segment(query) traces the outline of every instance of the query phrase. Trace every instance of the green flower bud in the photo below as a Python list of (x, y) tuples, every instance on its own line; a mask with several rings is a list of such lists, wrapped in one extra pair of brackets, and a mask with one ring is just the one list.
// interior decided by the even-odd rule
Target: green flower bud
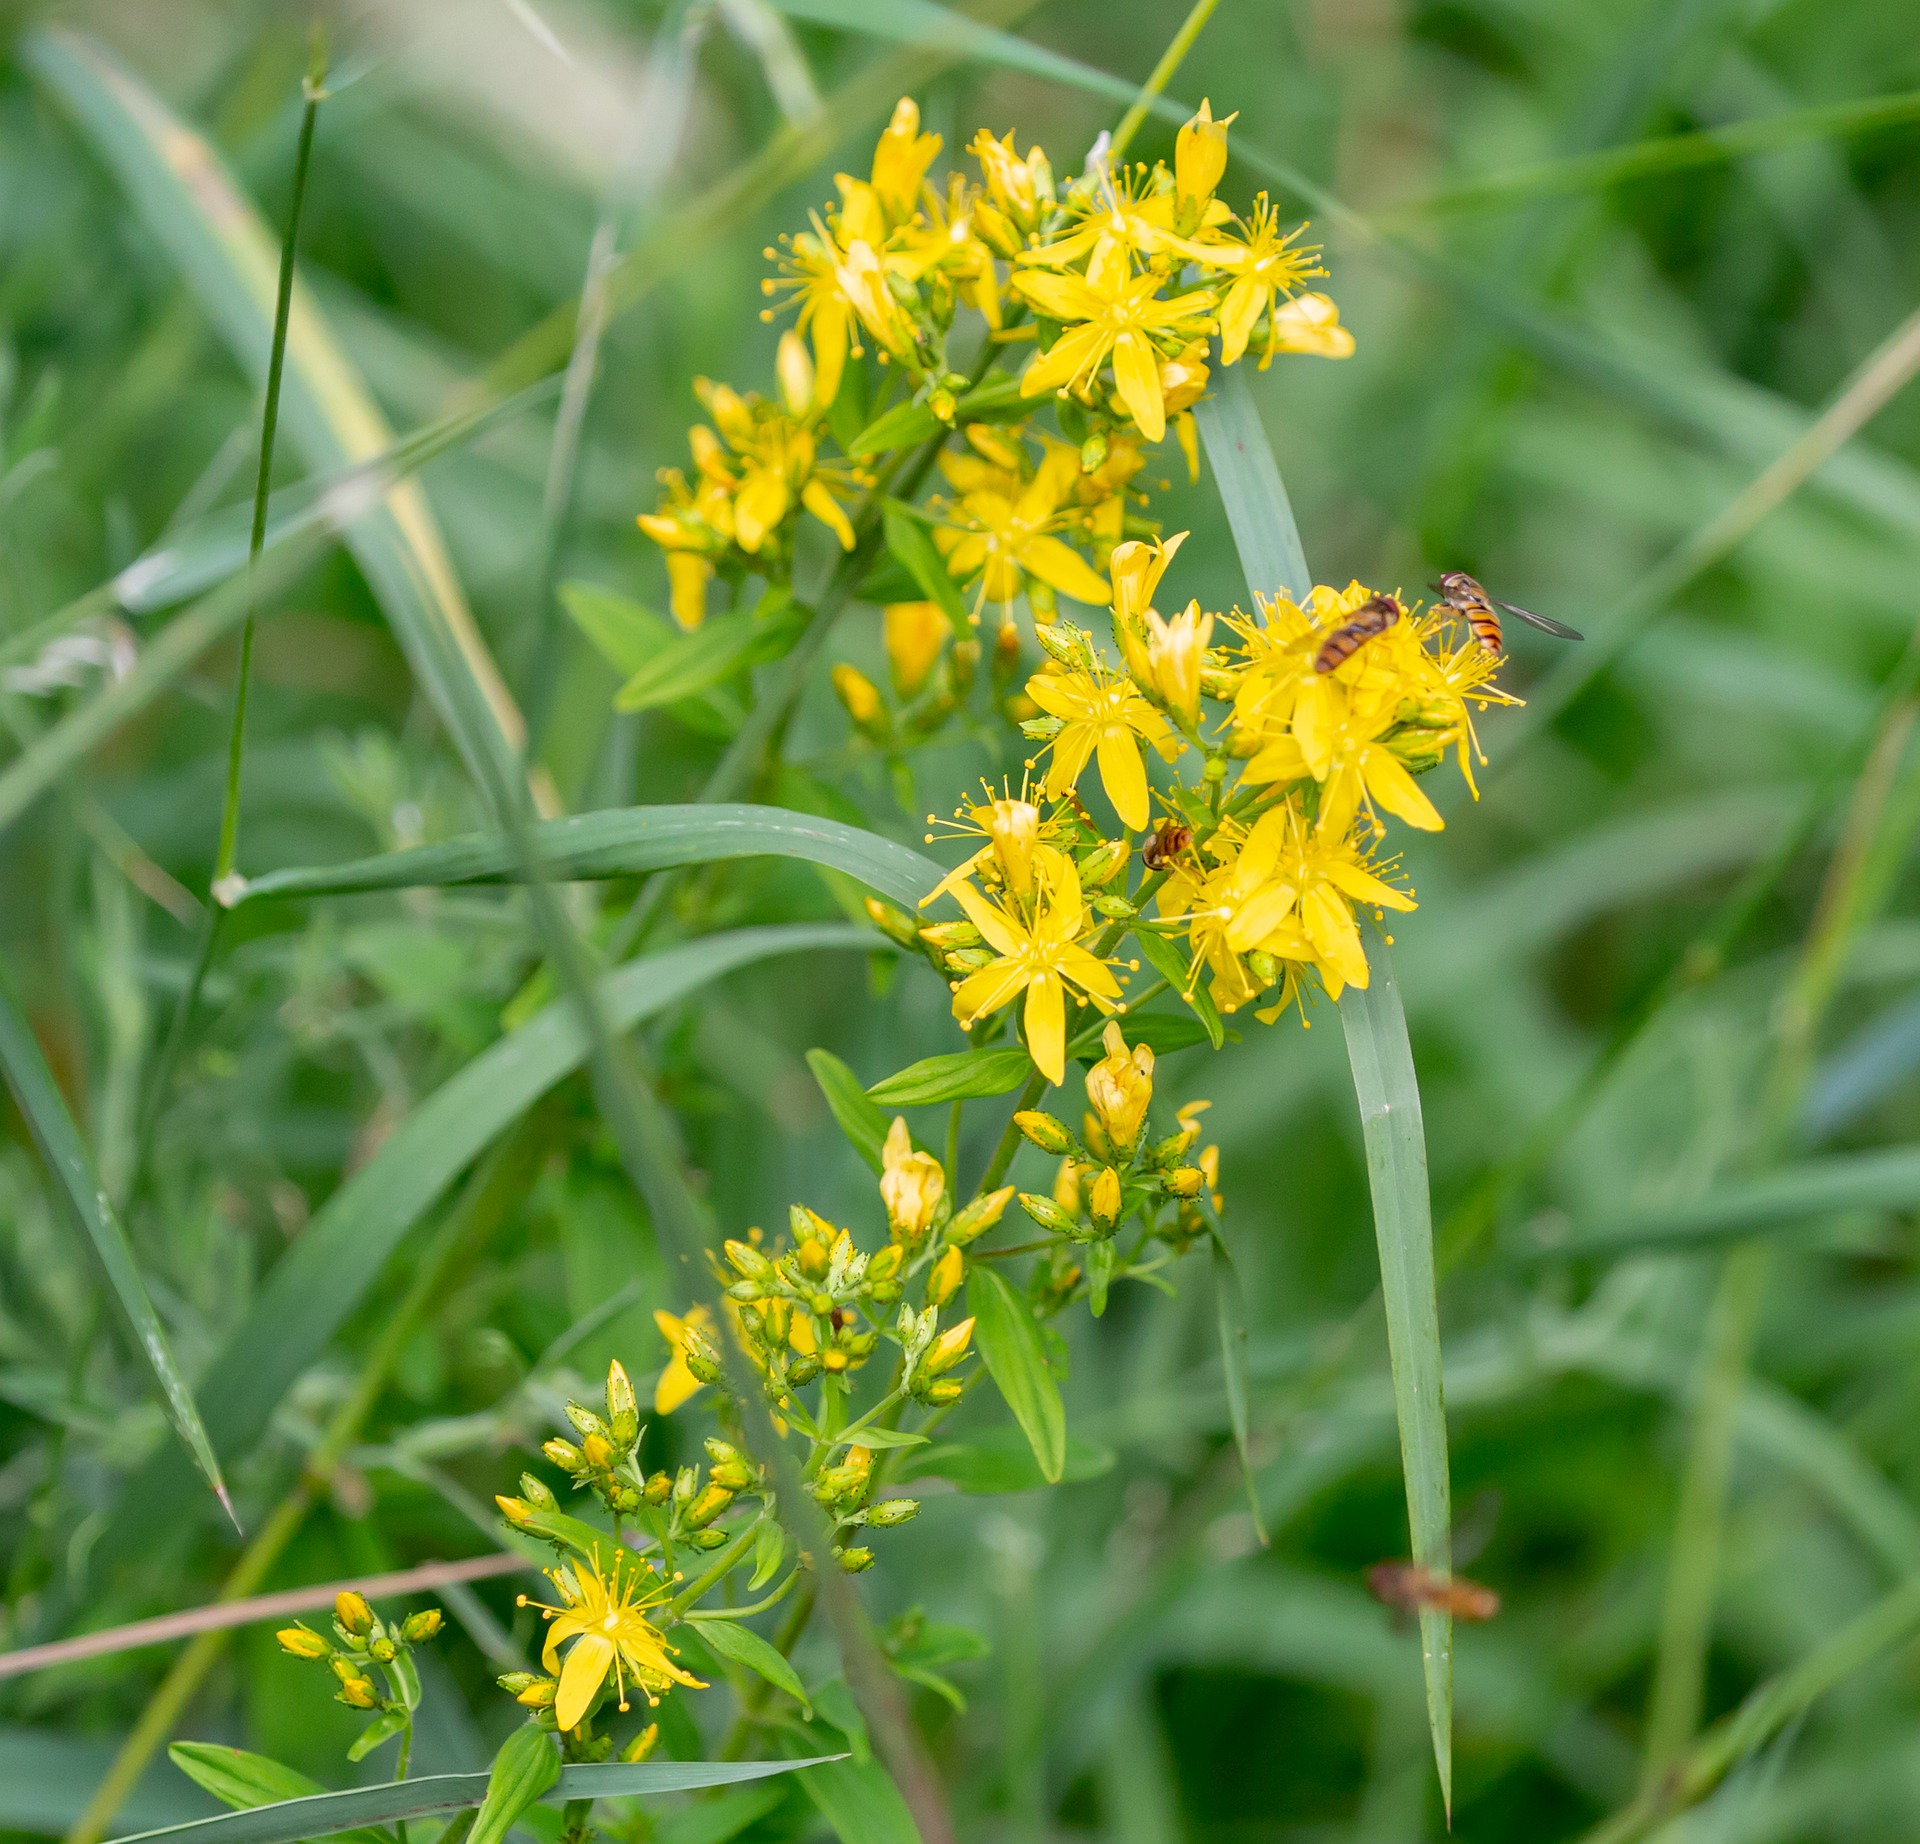
[(444, 1625), (444, 1616), (440, 1608), (435, 1607), (422, 1610), (409, 1615), (403, 1624), (402, 1635), (408, 1644), (419, 1644), (437, 1637)]
[(558, 1500), (549, 1487), (535, 1475), (524, 1473), (520, 1477), (521, 1497), (530, 1505), (541, 1510), (558, 1510)]
[(872, 1568), (875, 1559), (872, 1550), (864, 1547), (836, 1547), (833, 1552), (834, 1560), (843, 1571), (850, 1574), (860, 1573)]
[(1065, 1155), (1074, 1149), (1074, 1138), (1067, 1126), (1055, 1117), (1041, 1110), (1021, 1110), (1013, 1116), (1014, 1123), (1028, 1141), (1043, 1151), (1055, 1155)]
[(1065, 1210), (1051, 1198), (1037, 1194), (1021, 1193), (1018, 1199), (1026, 1213), (1040, 1227), (1052, 1233), (1074, 1237), (1080, 1233), (1079, 1225), (1075, 1217)]
[(903, 1524), (916, 1516), (920, 1508), (920, 1501), (909, 1498), (897, 1498), (882, 1501), (872, 1506), (865, 1515), (870, 1525), (886, 1528)]
[(691, 1546), (702, 1551), (712, 1551), (724, 1547), (730, 1539), (727, 1531), (711, 1528), (703, 1528), (691, 1532), (686, 1540)]
[(364, 1597), (352, 1590), (343, 1590), (335, 1598), (335, 1618), (343, 1630), (355, 1637), (364, 1637), (372, 1632), (376, 1621), (374, 1612)]

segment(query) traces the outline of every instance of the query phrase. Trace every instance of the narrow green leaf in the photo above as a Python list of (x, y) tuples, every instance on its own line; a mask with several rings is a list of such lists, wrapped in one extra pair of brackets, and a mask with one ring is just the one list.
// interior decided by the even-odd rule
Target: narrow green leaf
[(1141, 931), (1132, 936), (1146, 961), (1180, 996), (1191, 1009), (1195, 1018), (1214, 1048), (1219, 1049), (1225, 1041), (1224, 1023), (1209, 991), (1195, 978), (1189, 962), (1178, 946), (1167, 936), (1151, 931)]
[[(272, 335), (278, 242), (214, 146), (170, 111), (133, 71), (100, 44), (75, 32), (52, 30), (27, 35), (24, 59), (59, 100), (126, 192), (146, 229), (157, 238), (238, 362), (255, 381), (264, 379)], [(429, 503), (416, 481), (395, 482), (350, 525), (346, 539), (411, 664), (483, 789), (488, 767), (516, 761), (525, 743), (525, 724), (474, 622)], [(313, 472), (328, 473), (379, 457), (395, 443), (384, 415), (335, 338), (324, 313), (308, 288), (295, 286), (281, 405), (282, 426)]]
[(797, 1701), (808, 1718), (812, 1716), (812, 1707), (804, 1685), (786, 1657), (764, 1638), (739, 1622), (693, 1615), (687, 1624), (717, 1653), (752, 1671)]
[(621, 1553), (611, 1534), (567, 1513), (533, 1507), (527, 1520), (513, 1525), (514, 1529), (526, 1535), (570, 1549), (592, 1561), (604, 1571), (608, 1570)]
[(868, 1096), (847, 1064), (829, 1052), (819, 1047), (808, 1052), (806, 1060), (835, 1119), (862, 1160), (877, 1174), (883, 1170), (882, 1150), (890, 1123), (880, 1109)]
[[(909, 402), (894, 406), (865, 427), (854, 439), (847, 452), (857, 459), (920, 444), (933, 438), (946, 428), (924, 403)], [(1003, 420), (1022, 413), (1027, 403), (1021, 396), (1019, 378), (1002, 374), (994, 377), (957, 399), (953, 423)]]
[[(1339, 1003), (1367, 1151), (1414, 1562), (1444, 1577), (1450, 1572), (1450, 1491), (1429, 1194), (1419, 1091), (1401, 1003), (1386, 945), (1377, 938), (1370, 944), (1371, 981), (1367, 989), (1347, 988)], [(1304, 596), (1312, 581), (1283, 485), (1242, 368), (1237, 368), (1197, 408), (1197, 419), (1250, 590), (1257, 595), (1283, 589)], [(1452, 1802), (1452, 1621), (1443, 1611), (1423, 1610), (1420, 1619), (1427, 1711), (1436, 1766), (1448, 1815)]]
[(781, 1802), (782, 1794), (779, 1788), (754, 1788), (724, 1793), (685, 1806), (678, 1811), (660, 1818), (652, 1834), (654, 1844), (725, 1844), (769, 1814)]
[(835, 1442), (835, 1446), (859, 1444), (873, 1451), (900, 1448), (908, 1448), (926, 1444), (929, 1439), (925, 1434), (913, 1431), (892, 1429), (875, 1424), (863, 1428), (850, 1438), (843, 1436)]
[[(425, 1777), (291, 1800), (143, 1833), (118, 1840), (118, 1844), (300, 1844), (301, 1840), (335, 1836), (363, 1827), (478, 1808), (488, 1796), (491, 1775), (474, 1773)], [(758, 1780), (824, 1765), (839, 1757), (821, 1756), (796, 1761), (611, 1763), (563, 1766), (537, 1802), (648, 1796)], [(552, 1754), (553, 1738), (541, 1736)], [(541, 1734), (530, 1728), (515, 1733)]]
[(1247, 1370), (1247, 1327), (1244, 1294), (1236, 1266), (1218, 1230), (1210, 1237), (1217, 1327), (1221, 1352), (1224, 1388), (1231, 1426), (1255, 1529), (1263, 1548), (1268, 1542), (1250, 1449), (1250, 1424)]
[(745, 611), (712, 617), (692, 632), (672, 635), (637, 669), (615, 697), (616, 709), (636, 711), (677, 703), (698, 696), (752, 666), (783, 657), (806, 630), (812, 611), (787, 599), (771, 615)]
[[(1049, 1483), (1040, 1470), (1031, 1448), (1018, 1428), (986, 1429), (964, 1441), (941, 1443), (907, 1456), (898, 1473), (903, 1482), (925, 1477), (946, 1479), (961, 1491), (973, 1495), (1000, 1495), (1039, 1489)], [(1115, 1466), (1118, 1457), (1110, 1447), (1068, 1434), (1060, 1483), (1076, 1483), (1102, 1476)]]
[[(1208, 1031), (1200, 1019), (1190, 1014), (1174, 1013), (1152, 1013), (1136, 1014), (1129, 1012), (1120, 1022), (1128, 1046), (1145, 1045), (1161, 1056), (1210, 1040)], [(1072, 1040), (1067, 1051), (1069, 1057), (1091, 1063), (1104, 1055), (1102, 1039), (1106, 1021), (1096, 1021)], [(1238, 1033), (1228, 1032), (1227, 1036), (1237, 1041)]]
[[(544, 871), (555, 882), (621, 877), (664, 868), (756, 856), (796, 857), (841, 871), (912, 910), (945, 873), (914, 849), (840, 822), (776, 807), (716, 803), (614, 809), (542, 822), (532, 828)], [(509, 842), (494, 834), (474, 834), (437, 844), (328, 867), (289, 869), (250, 880), (234, 900), (236, 905), (268, 898), (309, 897), (399, 888), (516, 882), (522, 867)]]
[(754, 1552), (754, 1568), (749, 1583), (750, 1592), (764, 1587), (775, 1578), (785, 1558), (787, 1543), (784, 1527), (775, 1519), (769, 1518), (762, 1521), (756, 1534)]
[(323, 1793), (325, 1789), (305, 1775), (268, 1757), (220, 1744), (187, 1741), (171, 1743), (167, 1752), (174, 1764), (194, 1782), (230, 1808), (245, 1809)]
[(924, 1059), (879, 1082), (866, 1092), (873, 1101), (887, 1107), (925, 1105), (961, 1099), (986, 1098), (1008, 1093), (1020, 1087), (1034, 1073), (1031, 1058), (1023, 1048), (969, 1050)]
[(160, 1388), (175, 1431), (231, 1518), (233, 1514), (217, 1457), (193, 1395), (180, 1372), (129, 1245), (39, 1045), (4, 981), (0, 981), (0, 1069), (47, 1169), (64, 1216), (93, 1249), (142, 1354)]
[[(1401, 1003), (1387, 946), (1377, 936), (1368, 943), (1371, 978), (1367, 988), (1348, 987), (1338, 1002), (1362, 1120), (1374, 1210), (1414, 1564), (1443, 1578), (1450, 1574), (1451, 1510), (1440, 1340), (1421, 1100)], [(1444, 1797), (1451, 1804), (1452, 1636), (1450, 1614), (1423, 1608), (1420, 1621), (1429, 1715)]]
[(348, 1747), (346, 1757), (350, 1763), (357, 1763), (399, 1734), (405, 1725), (405, 1717), (400, 1711), (385, 1711), (374, 1717)]
[(559, 1778), (560, 1764), (557, 1737), (529, 1722), (514, 1731), (500, 1747), (490, 1769), (485, 1796), (468, 1837), (468, 1844), (500, 1844), (523, 1814), (549, 1792)]
[(805, 1768), (799, 1775), (804, 1788), (843, 1844), (921, 1844), (910, 1812), (893, 1781), (877, 1760), (862, 1762), (845, 1759), (829, 1765)]
[(940, 605), (957, 632), (965, 631), (966, 609), (958, 590), (932, 538), (914, 510), (889, 497), (883, 504), (883, 523), (887, 550), (905, 567), (927, 599)]
[(1047, 1361), (1044, 1340), (1027, 1301), (992, 1267), (976, 1264), (968, 1280), (967, 1305), (975, 1320), (973, 1344), (1025, 1435), (1045, 1481), (1060, 1483), (1066, 1466), (1066, 1423), (1059, 1389)]
[(560, 586), (556, 593), (565, 611), (604, 658), (627, 678), (642, 671), (681, 631), (670, 619), (645, 606), (594, 583), (572, 580)]
[[(261, 1434), (281, 1397), (358, 1305), (404, 1236), (469, 1164), (546, 1092), (585, 1063), (590, 1048), (573, 1003), (563, 997), (474, 1059), (417, 1107), (370, 1160), (336, 1191), (274, 1267), (208, 1374), (209, 1427), (218, 1452), (243, 1454)], [(602, 980), (602, 996), (612, 1028), (628, 1030), (736, 969), (781, 954), (871, 948), (867, 932), (834, 924), (770, 926), (719, 934), (636, 959)], [(123, 1519), (141, 1528), (174, 1511), (179, 1487), (164, 1459), (156, 1459), (132, 1482)]]

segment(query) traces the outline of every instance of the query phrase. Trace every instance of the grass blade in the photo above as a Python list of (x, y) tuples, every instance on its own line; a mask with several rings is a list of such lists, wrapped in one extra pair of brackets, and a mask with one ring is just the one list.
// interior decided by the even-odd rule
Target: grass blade
[(975, 1267), (967, 1283), (967, 1306), (975, 1321), (974, 1342), (990, 1375), (1026, 1436), (1042, 1473), (1049, 1484), (1061, 1481), (1067, 1460), (1065, 1414), (1057, 1383), (1048, 1364), (1041, 1332), (1028, 1304), (999, 1273), (984, 1264)]
[[(32, 35), (23, 47), (27, 63), (60, 100), (96, 153), (114, 173), (243, 368), (263, 379), (269, 361), (277, 269), (274, 238), (214, 147), (181, 120), (104, 47), (75, 33), (51, 31)], [(411, 664), (474, 772), (504, 744), (515, 756), (525, 745), (525, 724), (477, 629), (423, 491), (416, 482), (402, 482), (351, 524), (347, 540)], [(334, 472), (375, 458), (394, 445), (393, 433), (308, 292), (296, 287), (292, 300), (282, 414), (291, 437), (314, 472)], [(448, 676), (464, 671), (478, 698), (460, 698)]]
[[(1361, 1115), (1373, 1201), (1414, 1563), (1444, 1576), (1450, 1573), (1450, 1495), (1430, 1203), (1419, 1090), (1400, 997), (1384, 941), (1370, 943), (1371, 985), (1345, 990), (1339, 1005)], [(1196, 408), (1200, 428), (1251, 590), (1307, 589), (1311, 582), (1295, 522), (1244, 375), (1238, 369)], [(1435, 1761), (1448, 1811), (1452, 1800), (1452, 1617), (1440, 1611), (1422, 1610), (1421, 1633), (1428, 1717)]]
[(36, 1039), (5, 984), (0, 982), (0, 1068), (46, 1166), (67, 1218), (97, 1253), (113, 1293), (160, 1388), (170, 1418), (182, 1442), (231, 1519), (234, 1514), (214, 1448), (192, 1394), (180, 1372), (129, 1245)]
[[(791, 857), (840, 870), (912, 910), (945, 875), (940, 866), (912, 849), (840, 822), (767, 806), (721, 803), (610, 810), (540, 823), (533, 829), (542, 873), (557, 882), (618, 877), (672, 867), (763, 855)], [(522, 882), (523, 867), (510, 842), (497, 835), (473, 835), (443, 843), (326, 868), (285, 870), (248, 881), (234, 899), (237, 904), (272, 897), (305, 897), (413, 887)]]
[[(361, 1300), (404, 1235), (466, 1166), (546, 1092), (585, 1063), (590, 1046), (570, 1000), (563, 997), (473, 1060), (417, 1108), (369, 1161), (330, 1198), (273, 1270), (207, 1376), (214, 1449), (231, 1455), (244, 1454), (263, 1430), (277, 1402)], [(733, 970), (774, 955), (820, 950), (872, 950), (873, 935), (839, 924), (769, 926), (716, 935), (636, 959), (602, 981), (606, 1013), (614, 1029), (627, 1030)], [(161, 1467), (151, 1463), (127, 1495), (145, 1523), (178, 1497)]]
[[(286, 1801), (117, 1840), (117, 1844), (290, 1844), (365, 1826), (474, 1809), (485, 1800), (488, 1774), (454, 1774), (419, 1778)], [(800, 1761), (607, 1763), (564, 1767), (544, 1799), (546, 1803), (679, 1792), (756, 1780), (822, 1764), (841, 1757), (825, 1756)]]

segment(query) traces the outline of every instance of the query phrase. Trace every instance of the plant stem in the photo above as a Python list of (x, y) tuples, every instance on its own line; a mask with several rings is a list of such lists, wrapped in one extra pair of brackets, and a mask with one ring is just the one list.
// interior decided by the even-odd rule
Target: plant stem
[(1219, 4), (1219, 0), (1196, 0), (1194, 4), (1113, 133), (1108, 152), (1109, 167), (1117, 167), (1142, 123), (1181, 65), (1202, 30)]

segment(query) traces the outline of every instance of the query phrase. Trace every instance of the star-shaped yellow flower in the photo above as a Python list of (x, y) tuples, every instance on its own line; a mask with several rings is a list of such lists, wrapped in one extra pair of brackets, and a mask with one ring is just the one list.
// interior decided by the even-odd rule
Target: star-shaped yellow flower
[[(626, 1677), (630, 1673), (652, 1705), (673, 1682), (699, 1689), (707, 1686), (673, 1663), (663, 1635), (646, 1619), (644, 1610), (668, 1598), (667, 1588), (648, 1568), (618, 1559), (609, 1578), (592, 1563), (576, 1563), (548, 1572), (562, 1600), (558, 1608), (519, 1597), (521, 1604), (539, 1607), (549, 1622), (543, 1654), (543, 1668), (560, 1673), (553, 1714), (558, 1728), (570, 1731), (583, 1719), (611, 1670), (615, 1674), (621, 1711), (627, 1710)], [(572, 1642), (562, 1665), (560, 1647)]]
[(1073, 862), (1053, 847), (1036, 848), (1036, 885), (1028, 916), (1013, 907), (994, 904), (968, 883), (957, 884), (953, 892), (997, 959), (956, 986), (953, 1002), (954, 1015), (964, 1029), (1025, 993), (1023, 1024), (1028, 1051), (1038, 1069), (1056, 1086), (1065, 1079), (1065, 997), (1068, 986), (1076, 987), (1104, 1009), (1120, 999), (1120, 988), (1105, 963), (1079, 943), (1089, 920)]
[(1051, 745), (1052, 755), (1045, 785), (1048, 797), (1058, 799), (1075, 786), (1090, 759), (1097, 759), (1102, 785), (1123, 825), (1135, 831), (1146, 827), (1149, 815), (1147, 778), (1139, 744), (1144, 737), (1168, 760), (1178, 751), (1178, 740), (1164, 718), (1129, 680), (1098, 669), (1041, 672), (1028, 681), (1027, 693), (1041, 709), (1063, 722)]

